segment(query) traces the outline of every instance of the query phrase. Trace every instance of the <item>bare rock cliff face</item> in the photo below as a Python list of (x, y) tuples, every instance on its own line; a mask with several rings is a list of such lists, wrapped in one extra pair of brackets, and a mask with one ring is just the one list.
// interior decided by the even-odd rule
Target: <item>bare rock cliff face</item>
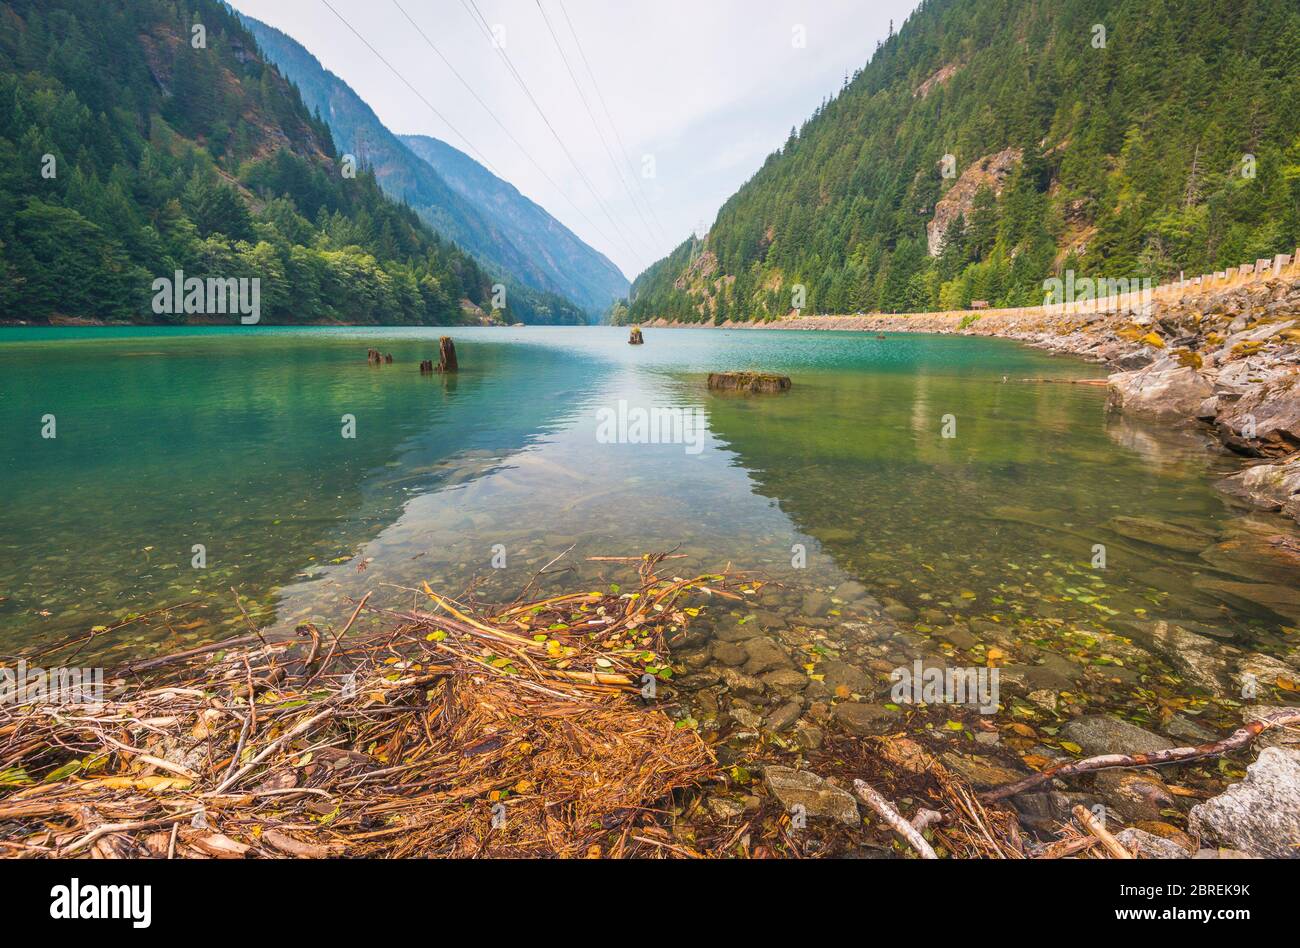
[(969, 215), (973, 207), (975, 197), (984, 186), (990, 186), (999, 197), (1006, 179), (1023, 158), (1021, 149), (1012, 148), (979, 159), (969, 166), (936, 205), (934, 217), (927, 226), (929, 253), (934, 258), (941, 253), (945, 234), (952, 221), (963, 215)]

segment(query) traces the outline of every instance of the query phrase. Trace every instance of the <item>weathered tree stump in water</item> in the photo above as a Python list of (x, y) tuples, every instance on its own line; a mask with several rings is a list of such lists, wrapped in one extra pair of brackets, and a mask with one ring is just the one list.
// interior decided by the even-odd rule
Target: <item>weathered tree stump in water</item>
[(425, 360), (420, 363), (420, 374), (432, 374), (434, 371), (434, 364), (432, 360)]
[(386, 354), (384, 358), (385, 364), (393, 364), (394, 360), (392, 354)]
[(377, 350), (372, 348), (368, 350), (367, 358), (370, 365), (378, 365), (382, 363), (382, 354)]
[(458, 362), (453, 340), (449, 337), (441, 337), (440, 342), (439, 362), (436, 370), (440, 373), (453, 373), (458, 372)]
[(708, 380), (708, 389), (718, 391), (734, 391), (755, 394), (771, 394), (789, 391), (793, 386), (789, 377), (772, 374), (745, 372), (729, 372), (727, 373), (710, 373)]
[(631, 345), (644, 345), (644, 339), (640, 327), (635, 326), (631, 328), (629, 343)]

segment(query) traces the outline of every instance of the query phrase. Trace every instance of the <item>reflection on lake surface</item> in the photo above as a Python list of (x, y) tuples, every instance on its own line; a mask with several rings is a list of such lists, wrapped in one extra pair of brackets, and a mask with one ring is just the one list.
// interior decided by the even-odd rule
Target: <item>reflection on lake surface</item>
[[(175, 621), (136, 623), (104, 636), (86, 652), (133, 654), (243, 633), (247, 621), (288, 631), (305, 619), (337, 625), (368, 590), (381, 602), (408, 602), (420, 581), (492, 602), (511, 599), (556, 554), (574, 547), (541, 582), (544, 589), (609, 583), (620, 568), (586, 558), (676, 549), (679, 574), (734, 566), (784, 583), (792, 613), (818, 611), (805, 595), (856, 581), (893, 616), (924, 631), (962, 616), (999, 622), (1023, 616), (1094, 628), (1165, 617), (1275, 655), (1287, 649), (1284, 626), (1300, 621), (1283, 599), (1276, 613), (1224, 592), (1218, 582), (1295, 585), (1259, 569), (1236, 551), (1285, 528), (1282, 520), (1232, 510), (1210, 485), (1218, 461), (1200, 438), (1105, 419), (1103, 389), (1022, 383), (1024, 378), (1096, 376), (1097, 369), (989, 339), (698, 330), (649, 330), (645, 347), (628, 347), (625, 329), (454, 329), (462, 371), (454, 378), (419, 376), (418, 362), (436, 356), (437, 330), (259, 329), (10, 330), (0, 337), (0, 597), (0, 652), (31, 648), (177, 603), (195, 602)], [(605, 444), (597, 436), (597, 411), (626, 405), (699, 409), (708, 423), (703, 451), (690, 454), (682, 444)], [(791, 394), (756, 398), (712, 396), (703, 385), (709, 370), (759, 369), (793, 376)], [(368, 366), (370, 347), (394, 354), (394, 365)], [(57, 438), (41, 438), (44, 415), (56, 418)], [(204, 547), (207, 568), (193, 568), (195, 544)], [(341, 436), (348, 415), (355, 417), (356, 438)]]

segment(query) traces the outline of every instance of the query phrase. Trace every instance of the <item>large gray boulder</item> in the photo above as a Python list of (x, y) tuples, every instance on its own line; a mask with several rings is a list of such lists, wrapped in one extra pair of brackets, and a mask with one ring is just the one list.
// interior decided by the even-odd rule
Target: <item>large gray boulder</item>
[(1189, 827), (1203, 839), (1255, 856), (1300, 858), (1300, 751), (1271, 747), (1262, 751), (1255, 763), (1249, 766), (1246, 778), (1223, 793), (1193, 808), (1189, 815)]
[(1108, 380), (1108, 408), (1126, 414), (1165, 418), (1177, 418), (1194, 419), (1202, 403), (1214, 393), (1212, 383), (1190, 367), (1160, 368), (1160, 362), (1141, 370), (1113, 375)]

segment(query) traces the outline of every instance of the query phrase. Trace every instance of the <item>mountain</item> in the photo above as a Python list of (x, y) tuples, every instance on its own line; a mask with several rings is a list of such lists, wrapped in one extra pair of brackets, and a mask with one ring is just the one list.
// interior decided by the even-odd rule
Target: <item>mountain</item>
[(1291, 0), (926, 0), (837, 94), (822, 105), (724, 206), (703, 242), (692, 238), (636, 279), (627, 319), (711, 320), (769, 318), (789, 313), (802, 286), (805, 312), (915, 311), (966, 308), (974, 299), (1009, 306), (1044, 302), (1043, 279), (1070, 269), (1082, 276), (1159, 279), (1219, 269), (1294, 250), (1300, 240), (1300, 8)]
[[(479, 318), (492, 306), (493, 278), (470, 256), (429, 229), (413, 211), (385, 197), (372, 173), (345, 175), (329, 129), (305, 107), (293, 86), (261, 56), (256, 43), (225, 4), (208, 0), (3, 0), (0, 4), (0, 196), (0, 317), (38, 321), (60, 316), (115, 320), (232, 322), (224, 295), (219, 308), (196, 297), (194, 307), (173, 308), (155, 284), (181, 270), (186, 280), (240, 281), (259, 286), (261, 322), (336, 322), (382, 324), (449, 324)], [(562, 299), (533, 291), (513, 294), (499, 319), (579, 323), (582, 313)]]
[(547, 272), (566, 279), (565, 293), (596, 315), (604, 314), (613, 302), (629, 293), (629, 281), (613, 262), (584, 243), (543, 208), (520, 193), (514, 186), (499, 178), (461, 151), (435, 138), (419, 135), (403, 135), (399, 138), (420, 158), (432, 167), (458, 193), (501, 224), (516, 245)]
[(325, 68), (310, 52), (286, 34), (250, 17), (241, 17), (267, 55), (296, 86), (308, 106), (325, 118), (342, 150), (356, 155), (373, 170), (385, 192), (411, 206), (433, 228), (482, 260), (491, 269), (501, 269), (532, 288), (569, 297), (595, 318), (606, 311), (612, 302), (628, 292), (628, 280), (610, 260), (590, 247), (539, 206), (471, 158), (439, 140), (423, 136), (394, 136), (347, 83)]

